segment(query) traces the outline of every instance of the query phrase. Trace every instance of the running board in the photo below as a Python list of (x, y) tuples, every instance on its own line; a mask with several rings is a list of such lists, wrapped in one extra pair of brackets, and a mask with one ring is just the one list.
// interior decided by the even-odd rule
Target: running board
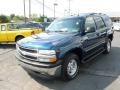
[[(82, 63), (86, 63), (90, 61), (105, 51), (105, 49), (102, 50), (98, 52), (98, 51), (94, 54), (86, 58), (84, 58), (80, 61), (82, 61)], [(96, 55), (96, 53), (97, 53), (97, 54)]]

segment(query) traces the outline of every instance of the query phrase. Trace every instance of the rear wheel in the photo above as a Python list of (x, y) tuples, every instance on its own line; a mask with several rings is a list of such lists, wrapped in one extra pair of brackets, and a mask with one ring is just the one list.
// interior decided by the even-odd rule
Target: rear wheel
[(71, 80), (77, 76), (79, 71), (79, 59), (77, 55), (73, 54), (68, 54), (64, 59), (65, 61), (62, 65), (62, 79), (64, 80), (68, 80), (66, 81)]
[(104, 53), (106, 54), (110, 53), (111, 49), (111, 41), (112, 40), (108, 39), (106, 44), (105, 45), (105, 49)]

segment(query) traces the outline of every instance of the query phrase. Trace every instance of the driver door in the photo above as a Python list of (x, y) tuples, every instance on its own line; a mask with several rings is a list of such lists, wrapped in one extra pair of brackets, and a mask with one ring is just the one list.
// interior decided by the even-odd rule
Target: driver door
[(6, 35), (7, 34), (8, 41), (11, 42), (15, 41), (16, 34), (20, 33), (19, 32), (19, 29), (17, 28), (17, 24), (8, 24), (7, 27), (8, 27), (7, 31)]
[(83, 41), (83, 46), (84, 50), (86, 53), (86, 55), (90, 55), (96, 51), (98, 46), (99, 41), (99, 37), (96, 33), (96, 25), (94, 21), (93, 17), (87, 17), (85, 23), (85, 29), (83, 39), (84, 43)]

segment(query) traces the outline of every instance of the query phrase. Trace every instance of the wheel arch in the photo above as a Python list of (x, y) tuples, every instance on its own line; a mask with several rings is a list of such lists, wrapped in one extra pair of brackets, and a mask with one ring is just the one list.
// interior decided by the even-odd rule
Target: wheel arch
[(108, 37), (112, 42), (113, 38), (113, 34), (109, 34), (111, 35), (108, 35)]
[[(63, 58), (69, 54), (73, 53), (74, 54), (75, 54), (79, 57), (80, 61), (79, 60), (80, 64), (83, 57), (83, 50), (80, 48), (75, 48), (73, 49), (72, 49), (66, 52), (62, 57)], [(64, 60), (63, 59), (63, 61), (64, 61)]]
[(15, 41), (17, 41), (17, 38), (21, 38), (19, 37), (23, 38), (26, 37), (22, 35), (18, 35), (15, 37)]

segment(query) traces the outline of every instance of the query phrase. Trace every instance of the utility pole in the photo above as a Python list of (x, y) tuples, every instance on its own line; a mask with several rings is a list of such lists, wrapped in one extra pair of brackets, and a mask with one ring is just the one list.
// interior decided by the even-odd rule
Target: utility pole
[(69, 16), (71, 12), (71, 8), (70, 1), (72, 0), (69, 0), (69, 8), (68, 12), (69, 10)]
[(31, 20), (31, 0), (29, 0), (29, 20)]
[(54, 20), (56, 17), (55, 15), (56, 11), (56, 6), (59, 4), (55, 3), (53, 4), (54, 6)]
[(64, 16), (66, 16), (66, 14), (67, 10), (65, 8), (64, 12)]
[(26, 8), (25, 4), (25, 0), (23, 0), (24, 10), (24, 20), (26, 24), (26, 9), (24, 8)]
[(44, 0), (43, 1), (43, 22), (44, 20)]

